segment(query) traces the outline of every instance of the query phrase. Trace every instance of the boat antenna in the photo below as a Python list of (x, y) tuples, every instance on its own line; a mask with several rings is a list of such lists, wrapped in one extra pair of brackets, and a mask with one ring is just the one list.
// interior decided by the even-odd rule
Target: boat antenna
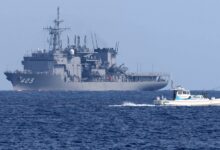
[(52, 26), (45, 28), (44, 29), (49, 31), (50, 37), (50, 49), (51, 47), (53, 51), (58, 50), (62, 50), (62, 44), (61, 37), (61, 33), (66, 30), (71, 29), (69, 28), (60, 28), (60, 24), (64, 21), (62, 20), (60, 20), (60, 14), (59, 7), (57, 7), (57, 17), (54, 21), (54, 27), (50, 27)]
[(76, 34), (74, 37), (74, 44), (76, 47), (77, 39)]
[(93, 34), (91, 32), (91, 36), (93, 49), (95, 49), (94, 43)]
[(68, 34), (67, 36), (67, 44), (68, 48), (70, 44), (70, 40)]
[(80, 47), (80, 36), (78, 34), (77, 39), (77, 47)]
[(94, 35), (96, 44), (96, 48), (98, 48), (98, 44), (96, 34), (95, 32)]
[(116, 42), (115, 48), (116, 52), (118, 52), (119, 44), (119, 42)]
[(172, 89), (176, 88), (174, 87), (174, 83), (172, 79), (171, 82), (171, 89)]
[(87, 41), (87, 36), (85, 34), (84, 39), (84, 46), (86, 49)]

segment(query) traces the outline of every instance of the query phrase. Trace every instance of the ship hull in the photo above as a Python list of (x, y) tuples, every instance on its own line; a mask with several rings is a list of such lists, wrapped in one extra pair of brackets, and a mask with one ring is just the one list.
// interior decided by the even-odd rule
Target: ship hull
[(158, 90), (165, 87), (168, 83), (168, 81), (151, 81), (131, 82), (104, 82), (100, 81), (90, 82), (76, 82), (68, 81), (64, 82), (61, 78), (61, 77), (57, 75), (39, 74), (33, 74), (11, 73), (5, 73), (5, 76), (6, 74), (8, 80), (12, 83), (14, 90), (19, 91), (29, 90), (46, 91), (151, 91)]

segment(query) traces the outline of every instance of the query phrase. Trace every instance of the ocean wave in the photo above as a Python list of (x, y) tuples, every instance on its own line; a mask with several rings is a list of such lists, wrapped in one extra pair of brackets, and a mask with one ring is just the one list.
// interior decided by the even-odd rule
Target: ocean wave
[(123, 102), (122, 104), (116, 105), (109, 105), (109, 107), (153, 107), (156, 106), (152, 104), (148, 104), (142, 103), (143, 104), (131, 102)]

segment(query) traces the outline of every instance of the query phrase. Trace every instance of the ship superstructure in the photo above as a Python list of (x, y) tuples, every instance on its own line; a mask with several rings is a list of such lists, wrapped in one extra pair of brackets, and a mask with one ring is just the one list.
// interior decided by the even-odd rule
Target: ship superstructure
[(57, 17), (54, 21), (54, 27), (44, 28), (49, 31), (50, 38), (49, 45), (49, 50), (38, 50), (29, 56), (24, 56), (22, 63), (24, 67), (24, 71), (16, 71), (14, 72), (6, 71), (5, 74), (7, 78), (12, 84), (15, 90), (60, 90), (83, 91), (96, 91), (119, 90), (157, 90), (163, 88), (168, 84), (169, 76), (168, 74), (160, 73), (148, 73), (144, 74), (136, 73), (128, 73), (124, 64), (118, 66), (116, 63), (116, 57), (118, 53), (118, 42), (115, 48), (98, 48), (91, 49), (87, 47), (87, 37), (85, 36), (83, 40), (83, 44), (81, 44), (80, 36), (75, 36), (73, 45), (68, 40), (66, 48), (62, 48), (61, 33), (69, 28), (61, 28), (60, 25), (64, 20), (60, 20), (59, 7), (57, 10)]

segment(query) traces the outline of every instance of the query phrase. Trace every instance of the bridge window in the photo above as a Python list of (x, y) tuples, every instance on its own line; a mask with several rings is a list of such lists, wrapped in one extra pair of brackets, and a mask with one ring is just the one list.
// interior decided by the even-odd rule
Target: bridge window
[(179, 91), (176, 93), (181, 94), (182, 94), (182, 91)]

